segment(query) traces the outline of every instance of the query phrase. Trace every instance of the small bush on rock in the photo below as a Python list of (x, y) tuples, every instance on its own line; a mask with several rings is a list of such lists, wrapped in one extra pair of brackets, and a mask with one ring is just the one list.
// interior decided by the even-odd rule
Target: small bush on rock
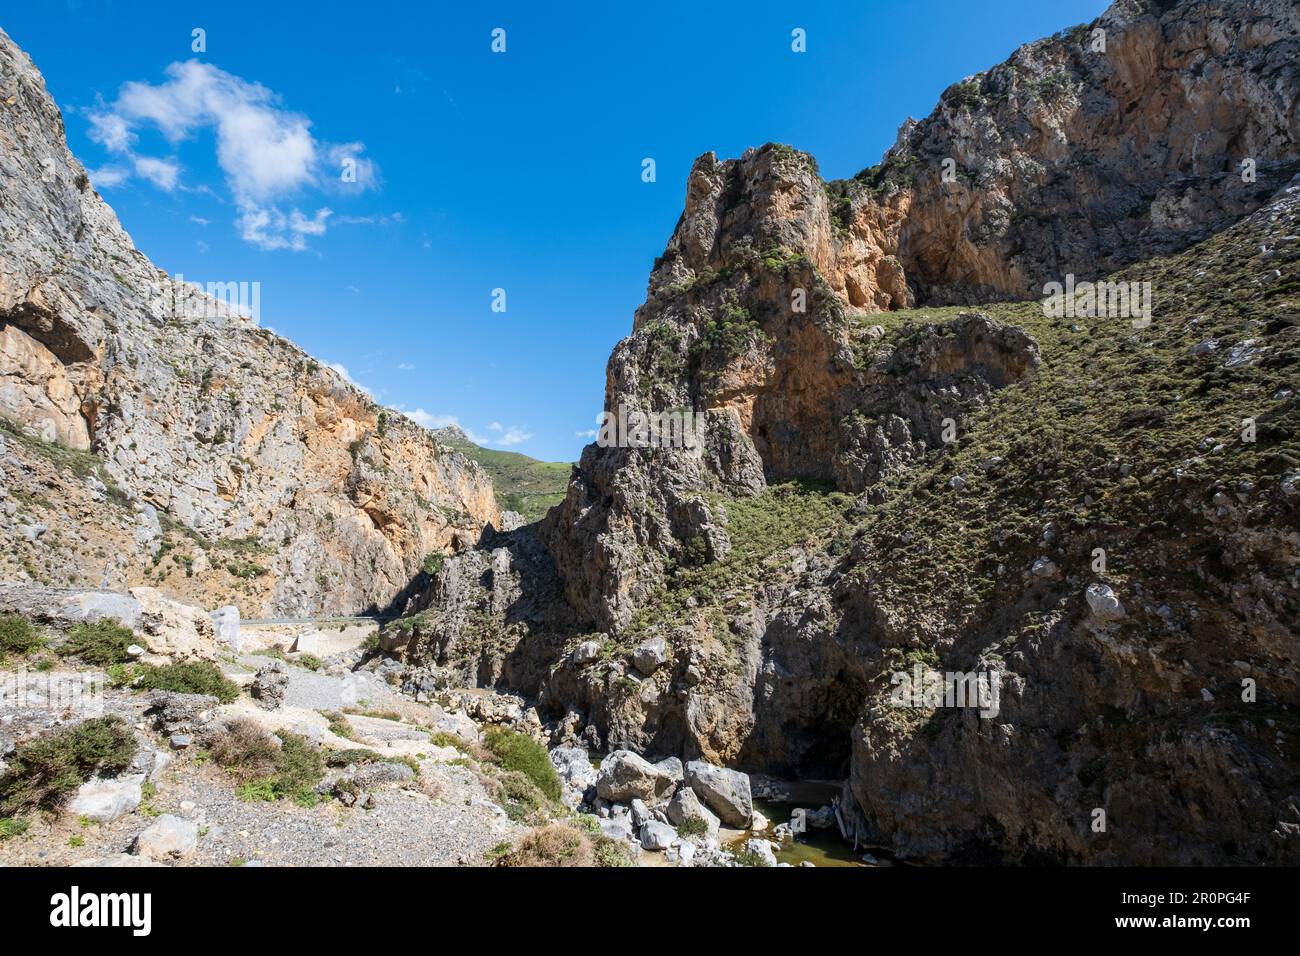
[(585, 835), (570, 827), (562, 824), (553, 824), (532, 831), (523, 837), (514, 849), (498, 858), (497, 865), (509, 867), (585, 867), (593, 865), (595, 856), (591, 842)]
[(599, 867), (631, 867), (636, 865), (632, 848), (626, 842), (602, 835), (594, 838), (593, 844), (595, 865)]
[(11, 816), (24, 809), (55, 809), (96, 772), (115, 774), (127, 769), (136, 753), (138, 745), (130, 728), (119, 716), (90, 719), (43, 734), (19, 746), (6, 773), (0, 777), (0, 815)]
[(683, 837), (697, 835), (702, 835), (708, 832), (708, 825), (705, 820), (699, 817), (686, 817), (677, 828), (678, 834)]
[(499, 773), (495, 779), (498, 800), (508, 817), (515, 822), (530, 820), (538, 823), (545, 818), (549, 803), (546, 797), (526, 775), (519, 771), (505, 771)]
[(29, 621), (18, 615), (6, 614), (0, 616), (0, 659), (10, 655), (21, 656), (45, 646), (45, 638)]
[(229, 704), (238, 698), (240, 691), (239, 686), (227, 678), (215, 664), (203, 661), (186, 661), (160, 666), (147, 666), (134, 685), (141, 689), (156, 689), (191, 694), (198, 694), (216, 697), (222, 704)]
[(504, 770), (522, 772), (548, 799), (557, 800), (561, 797), (561, 786), (558, 775), (544, 747), (530, 737), (517, 732), (501, 728), (494, 728), (488, 731), (485, 742), (487, 748), (496, 758)]
[(208, 756), (237, 780), (243, 782), (268, 775), (274, 770), (278, 748), (268, 734), (254, 721), (244, 718), (240, 718), (230, 722), (212, 735), (208, 743)]
[(0, 842), (23, 834), (30, 828), (30, 821), (23, 817), (11, 818), (0, 818)]
[(240, 799), (272, 801), (290, 797), (302, 806), (312, 806), (320, 800), (314, 789), (324, 775), (324, 757), (305, 737), (291, 733), (280, 732), (281, 746), (275, 751), (274, 768), (270, 774), (247, 782), (237, 790)]
[(67, 639), (60, 650), (64, 656), (74, 656), (86, 663), (105, 666), (130, 660), (127, 650), (135, 640), (131, 629), (109, 619), (102, 619), (93, 623), (79, 623), (69, 631)]

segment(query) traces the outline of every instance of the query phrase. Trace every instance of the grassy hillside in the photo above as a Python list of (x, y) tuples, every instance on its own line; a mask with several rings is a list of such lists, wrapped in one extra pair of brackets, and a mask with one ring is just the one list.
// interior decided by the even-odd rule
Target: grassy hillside
[(492, 479), (498, 503), (502, 509), (516, 511), (530, 522), (540, 519), (550, 507), (560, 502), (564, 495), (571, 468), (571, 464), (560, 462), (543, 462), (518, 453), (483, 448), (469, 441), (459, 429), (446, 428), (436, 431), (439, 441), (466, 455), (484, 467)]

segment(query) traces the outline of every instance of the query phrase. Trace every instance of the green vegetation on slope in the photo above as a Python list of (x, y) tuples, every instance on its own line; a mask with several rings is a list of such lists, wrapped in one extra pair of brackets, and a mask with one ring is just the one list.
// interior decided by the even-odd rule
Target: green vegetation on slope
[[(870, 542), (861, 572), (890, 604), (959, 621), (1015, 583), (1044, 548), (1039, 539), (1049, 526), (1076, 543), (1074, 552), (1056, 556), (1071, 571), (1088, 571), (1094, 546), (1112, 551), (1106, 580), (1122, 584), (1128, 573), (1157, 566), (1154, 552), (1181, 532), (1172, 524), (1188, 520), (1187, 509), (1208, 506), (1216, 492), (1254, 490), (1256, 498), (1273, 496), (1283, 475), (1300, 466), (1300, 412), (1294, 392), (1300, 371), (1300, 286), (1294, 270), (1273, 281), (1262, 280), (1276, 266), (1260, 250), (1272, 237), (1256, 224), (1244, 223), (1184, 253), (1128, 267), (1115, 278), (1153, 283), (1154, 314), (1150, 326), (1139, 330), (1121, 318), (1048, 318), (1036, 302), (981, 306), (993, 319), (1024, 328), (1041, 345), (1042, 365), (1032, 380), (996, 392), (989, 404), (966, 421), (955, 442), (917, 468), (884, 481), (885, 504), (863, 517), (860, 530)], [(868, 324), (885, 324), (891, 338), (921, 324), (944, 321), (969, 308), (944, 308), (866, 317)], [(1254, 441), (1242, 440), (1245, 421), (1254, 420)], [(954, 475), (966, 481), (961, 493), (950, 487)], [(1191, 572), (1168, 568), (1168, 577)]]
[[(1182, 253), (1128, 267), (1111, 279), (1152, 282), (1154, 306), (1151, 325), (1138, 329), (1126, 318), (1049, 318), (1038, 301), (922, 309), (859, 316), (864, 331), (860, 361), (867, 365), (906, 338), (975, 310), (1024, 329), (1041, 346), (1042, 366), (1026, 381), (994, 392), (988, 404), (965, 419), (955, 441), (905, 471), (886, 476), (871, 496), (883, 503), (850, 508), (852, 497), (804, 482), (779, 485), (754, 498), (707, 497), (714, 512), (725, 510), (733, 552), (720, 562), (670, 564), (664, 588), (644, 605), (618, 643), (629, 644), (645, 633), (688, 617), (704, 617), (725, 640), (727, 619), (741, 611), (760, 582), (786, 565), (790, 547), (800, 545), (852, 558), (847, 570), (882, 603), (917, 627), (941, 624), (955, 630), (1021, 591), (1029, 568), (1040, 555), (1050, 555), (1068, 574), (1090, 574), (1094, 547), (1108, 551), (1108, 570), (1095, 576), (1123, 590), (1137, 577), (1169, 593), (1197, 591), (1192, 567), (1171, 566), (1164, 551), (1204, 524), (1198, 513), (1220, 493), (1235, 501), (1276, 501), (1282, 476), (1300, 470), (1300, 279), (1277, 230), (1247, 221)], [(1254, 422), (1254, 441), (1243, 440), (1243, 423)], [(878, 340), (864, 334), (873, 325), (886, 330)], [(1057, 544), (1043, 541), (1049, 528)]]
[(543, 462), (518, 453), (483, 448), (469, 441), (458, 430), (442, 429), (436, 433), (440, 442), (462, 453), (482, 466), (488, 473), (492, 481), (498, 503), (503, 510), (517, 511), (530, 523), (543, 517), (548, 509), (563, 499), (571, 470), (571, 464), (559, 462)]
[(77, 724), (50, 731), (19, 745), (7, 771), (0, 779), (0, 814), (9, 817), (25, 809), (55, 809), (96, 772), (115, 774), (127, 769), (136, 753), (137, 746), (132, 730), (119, 716), (90, 718)]

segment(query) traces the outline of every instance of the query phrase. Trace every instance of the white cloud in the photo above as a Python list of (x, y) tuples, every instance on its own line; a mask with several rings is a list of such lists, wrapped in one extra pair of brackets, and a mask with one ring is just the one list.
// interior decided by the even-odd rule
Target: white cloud
[(400, 211), (390, 214), (385, 214), (358, 216), (340, 216), (337, 220), (340, 224), (353, 225), (376, 225), (384, 227), (403, 224), (406, 220), (404, 215)]
[(533, 434), (518, 426), (511, 426), (499, 437), (494, 440), (495, 445), (508, 446), (519, 444), (532, 438)]
[(461, 427), (456, 416), (435, 414), (425, 411), (422, 407), (412, 410), (396, 409), (421, 426), (430, 429), (436, 429), (451, 426)]
[(494, 421), (487, 426), (490, 431), (498, 432), (502, 432), (504, 430), (503, 427), (499, 422)]
[(324, 147), (326, 170), (325, 182), (343, 192), (358, 193), (377, 188), (380, 184), (379, 168), (373, 161), (361, 155), (365, 149), (364, 143), (354, 142), (343, 144), (334, 144)]
[(420, 426), (430, 429), (438, 429), (453, 426), (461, 430), (470, 441), (481, 446), (486, 446), (492, 440), (488, 437), (477, 433), (461, 424), (457, 416), (451, 415), (431, 413), (421, 408), (410, 410), (394, 405), (393, 410), (399, 412)]
[(92, 170), (88, 172), (92, 185), (97, 189), (113, 188), (119, 186), (129, 178), (130, 174), (128, 170), (122, 167), (114, 165), (107, 165), (96, 170)]
[(89, 116), (91, 127), (88, 134), (91, 139), (113, 152), (125, 152), (136, 140), (135, 134), (131, 132), (125, 119), (111, 112), (91, 112)]
[(598, 435), (598, 431), (595, 429), (586, 429), (588, 430), (575, 431), (574, 436), (580, 438), (595, 439)]
[[(90, 137), (107, 149), (131, 159), (138, 173), (169, 192), (178, 185), (179, 166), (167, 160), (132, 155), (139, 128), (153, 126), (173, 145), (209, 128), (216, 137), (216, 157), (239, 210), (236, 225), (245, 240), (264, 249), (306, 249), (306, 237), (324, 234), (331, 210), (323, 207), (309, 214), (292, 207), (287, 212), (276, 204), (310, 187), (356, 192), (378, 187), (378, 165), (362, 156), (362, 143), (321, 144), (312, 136), (310, 119), (283, 108), (275, 92), (208, 64), (193, 60), (171, 64), (165, 71), (167, 79), (157, 85), (136, 81), (123, 85), (115, 102), (90, 111)], [(345, 159), (351, 160), (357, 174), (355, 183), (342, 183), (339, 168)]]
[(132, 160), (136, 172), (164, 191), (171, 192), (176, 188), (180, 168), (175, 162), (151, 157), (137, 156)]
[(253, 207), (245, 210), (236, 221), (242, 238), (264, 250), (285, 249), (301, 251), (307, 248), (305, 237), (322, 235), (326, 230), (326, 221), (333, 211), (328, 208), (319, 209), (311, 219), (306, 217), (296, 208), (287, 215), (275, 207)]
[(405, 362), (401, 362), (397, 364), (396, 369), (402, 371), (410, 371), (415, 369), (414, 364)]
[(190, 215), (189, 221), (204, 227), (208, 226), (211, 223), (208, 219), (194, 215)]

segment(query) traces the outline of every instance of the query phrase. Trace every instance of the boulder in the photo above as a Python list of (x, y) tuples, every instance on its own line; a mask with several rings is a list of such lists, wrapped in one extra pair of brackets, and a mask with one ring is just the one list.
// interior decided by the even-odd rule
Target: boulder
[(673, 790), (675, 782), (670, 775), (631, 751), (617, 750), (606, 756), (602, 762), (597, 778), (596, 785), (599, 796), (612, 802), (625, 802), (639, 797), (648, 804), (654, 804), (666, 798)]
[(667, 806), (667, 817), (676, 827), (681, 827), (687, 819), (695, 818), (705, 821), (709, 835), (716, 835), (720, 825), (720, 819), (702, 803), (694, 791), (689, 786), (679, 789)]
[(136, 854), (142, 857), (159, 861), (188, 859), (196, 851), (198, 839), (198, 823), (169, 814), (163, 814), (137, 837), (135, 847)]
[(293, 651), (297, 653), (304, 653), (314, 655), (320, 654), (321, 640), (321, 635), (319, 631), (314, 630), (300, 634), (296, 638), (294, 644)]
[(633, 662), (639, 672), (647, 676), (652, 675), (656, 670), (667, 662), (668, 658), (665, 641), (661, 638), (654, 638), (638, 646), (633, 652)]
[(286, 665), (282, 661), (271, 659), (259, 669), (249, 687), (250, 694), (264, 710), (276, 710), (282, 706), (288, 688), (289, 676)]
[(1101, 583), (1095, 583), (1088, 586), (1085, 591), (1085, 597), (1093, 616), (1099, 620), (1108, 622), (1123, 619), (1126, 615), (1126, 611), (1123, 605), (1110, 587)]
[(1033, 564), (1031, 568), (1031, 572), (1035, 577), (1044, 578), (1050, 578), (1056, 576), (1058, 569), (1054, 561), (1046, 556), (1040, 556)]
[(804, 814), (804, 823), (807, 828), (816, 829), (830, 829), (837, 826), (834, 807), (828, 805), (817, 809), (807, 809)]
[(416, 772), (404, 762), (386, 761), (374, 761), (360, 767), (352, 776), (353, 781), (363, 789), (370, 789), (383, 784), (402, 784), (415, 780)]
[(684, 769), (682, 761), (676, 757), (668, 757), (655, 763), (656, 768), (667, 774), (676, 782), (680, 784), (684, 779)]
[(629, 815), (623, 815), (618, 817), (608, 817), (599, 819), (599, 825), (603, 835), (612, 839), (623, 841), (632, 840), (634, 831)]
[(677, 838), (677, 831), (670, 826), (654, 820), (649, 820), (640, 827), (639, 834), (639, 840), (644, 849), (652, 851), (663, 851), (668, 849)]
[(238, 606), (228, 605), (213, 610), (210, 615), (214, 625), (216, 639), (236, 651), (241, 651), (240, 612)]
[(111, 591), (59, 588), (13, 583), (0, 585), (0, 612), (15, 613), (32, 620), (66, 626), (82, 623), (93, 623), (103, 619), (114, 620), (132, 629), (138, 628), (141, 622), (142, 609), (138, 601), (130, 595)]
[(582, 748), (570, 746), (560, 746), (552, 749), (549, 753), (551, 761), (562, 781), (567, 787), (574, 788), (581, 794), (590, 786), (596, 783), (597, 771), (592, 765), (587, 752)]
[(639, 828), (654, 818), (646, 804), (640, 798), (636, 798), (631, 801), (630, 808), (630, 815), (633, 826)]
[(75, 816), (83, 817), (98, 823), (109, 823), (136, 809), (143, 798), (142, 785), (146, 778), (145, 774), (131, 774), (110, 778), (96, 777), (81, 786), (76, 795), (68, 804), (68, 811)]
[(212, 620), (203, 609), (166, 597), (157, 587), (133, 587), (130, 592), (141, 608), (140, 630), (146, 637), (145, 642), (150, 652), (175, 658), (193, 658), (215, 660), (217, 651), (216, 631)]
[(572, 660), (575, 664), (580, 665), (591, 663), (599, 657), (601, 649), (599, 642), (593, 640), (591, 641), (584, 641), (577, 646), (572, 653)]
[(735, 827), (749, 827), (752, 815), (752, 799), (749, 775), (734, 770), (718, 767), (703, 761), (691, 761), (685, 764), (685, 779), (687, 784), (704, 803), (718, 815), (722, 822)]
[(758, 858), (764, 866), (776, 867), (777, 863), (775, 855), (775, 845), (769, 841), (764, 839), (753, 838), (746, 841), (744, 845), (744, 850)]
[(170, 691), (155, 690), (148, 693), (146, 715), (152, 717), (155, 727), (169, 736), (176, 733), (188, 733), (203, 729), (210, 725), (221, 703), (215, 696), (182, 693)]

